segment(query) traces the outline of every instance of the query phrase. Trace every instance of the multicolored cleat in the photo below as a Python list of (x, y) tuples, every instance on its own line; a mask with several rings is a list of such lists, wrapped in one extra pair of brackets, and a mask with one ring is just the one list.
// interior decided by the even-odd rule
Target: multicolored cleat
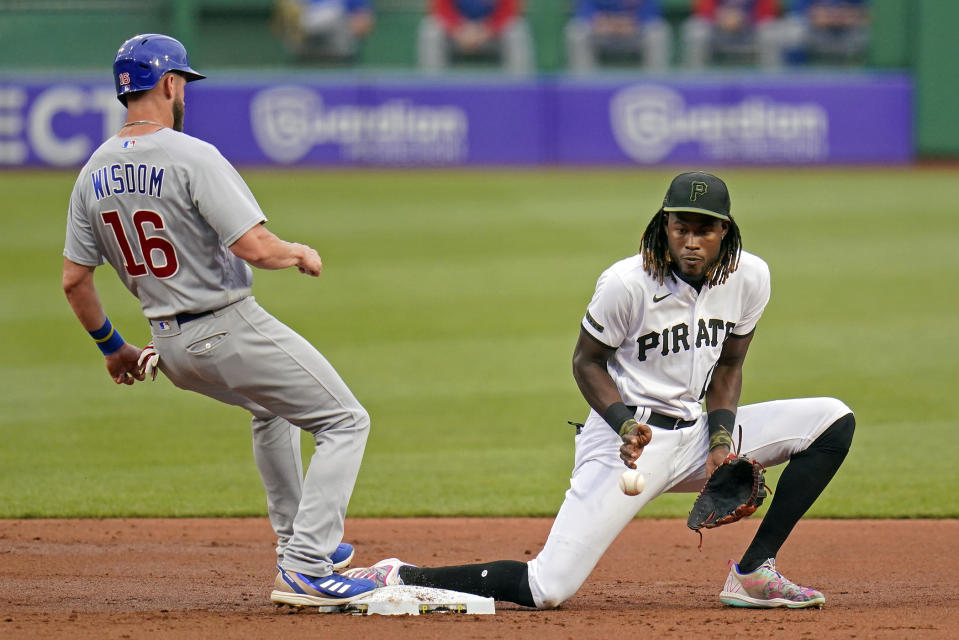
[(730, 570), (719, 599), (723, 604), (736, 607), (763, 608), (785, 607), (792, 608), (822, 607), (825, 603), (825, 597), (821, 592), (797, 585), (786, 578), (776, 569), (774, 559), (770, 558), (751, 573), (740, 574), (738, 564), (729, 561)]
[(404, 583), (399, 574), (400, 568), (404, 566), (415, 566), (403, 562), (396, 558), (389, 558), (381, 561), (367, 568), (357, 568), (346, 571), (343, 575), (351, 578), (371, 580), (376, 583), (377, 588), (389, 586), (403, 585)]

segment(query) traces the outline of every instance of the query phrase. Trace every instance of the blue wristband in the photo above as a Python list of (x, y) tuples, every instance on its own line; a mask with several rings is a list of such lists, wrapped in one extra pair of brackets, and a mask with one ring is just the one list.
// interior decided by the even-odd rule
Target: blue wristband
[(104, 356), (111, 355), (120, 349), (125, 343), (124, 339), (113, 327), (109, 319), (110, 318), (106, 318), (104, 324), (100, 329), (88, 332), (94, 340)]

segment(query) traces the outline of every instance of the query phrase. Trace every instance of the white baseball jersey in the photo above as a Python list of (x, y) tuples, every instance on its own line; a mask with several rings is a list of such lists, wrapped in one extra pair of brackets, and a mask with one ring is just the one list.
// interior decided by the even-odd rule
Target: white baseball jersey
[(598, 341), (617, 350), (608, 362), (608, 370), (625, 403), (687, 420), (697, 420), (702, 412), (702, 400), (726, 338), (730, 334), (745, 336), (754, 329), (770, 297), (770, 279), (768, 267), (762, 259), (743, 251), (737, 268), (721, 286), (704, 286), (701, 292), (679, 279), (667, 278), (663, 285), (643, 270), (641, 255), (619, 261), (602, 273), (582, 324), (583, 328)]
[(111, 137), (96, 150), (80, 173), (73, 190), (69, 206), (64, 256), (80, 265), (97, 266), (108, 260), (128, 289), (140, 299), (144, 314), (151, 319), (187, 312), (198, 313), (220, 308), (250, 295), (253, 271), (227, 248), (243, 234), (266, 219), (248, 187), (229, 162), (212, 145), (167, 127), (154, 133), (132, 137)]
[[(622, 440), (595, 410), (591, 410), (575, 440), (575, 461), (570, 485), (543, 550), (528, 565), (529, 587), (537, 607), (553, 607), (574, 595), (619, 533), (647, 503), (666, 491), (693, 492), (700, 490), (705, 480), (709, 438), (706, 418), (700, 404), (727, 335), (748, 335), (755, 327), (771, 294), (768, 266), (758, 257), (743, 251), (738, 269), (721, 285), (696, 290), (681, 280), (668, 279), (662, 286), (644, 271), (640, 255), (616, 263), (602, 274), (582, 325), (593, 338), (616, 349), (607, 367), (625, 403), (696, 422), (681, 429), (652, 428), (652, 438), (635, 464), (647, 483), (639, 496), (625, 496), (617, 485), (625, 468), (619, 457)], [(774, 401), (738, 407), (736, 416), (743, 454), (769, 467), (783, 463), (810, 445), (831, 424), (851, 410), (834, 398), (806, 398)]]

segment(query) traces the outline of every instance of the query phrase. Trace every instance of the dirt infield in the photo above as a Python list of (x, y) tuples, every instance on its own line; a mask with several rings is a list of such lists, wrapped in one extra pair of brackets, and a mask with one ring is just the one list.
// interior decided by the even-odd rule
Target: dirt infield
[[(823, 610), (743, 610), (722, 607), (716, 598), (726, 574), (726, 559), (737, 556), (759, 522), (750, 521), (707, 532), (702, 551), (697, 550), (698, 537), (677, 520), (635, 520), (615, 543), (578, 594), (557, 610), (537, 611), (499, 602), (494, 617), (441, 613), (412, 617), (356, 616), (280, 610), (267, 601), (273, 578), (271, 533), (267, 519), (0, 520), (0, 638), (282, 638), (299, 637), (354, 638), (371, 631), (378, 638), (494, 639), (539, 637), (543, 640), (628, 637), (795, 638), (959, 638), (959, 555), (955, 551), (959, 521), (801, 521), (777, 562), (787, 576), (824, 591), (828, 603)], [(543, 544), (550, 526), (550, 519), (351, 519), (345, 537), (357, 546), (357, 564), (368, 564), (393, 555), (423, 566), (532, 557)]]

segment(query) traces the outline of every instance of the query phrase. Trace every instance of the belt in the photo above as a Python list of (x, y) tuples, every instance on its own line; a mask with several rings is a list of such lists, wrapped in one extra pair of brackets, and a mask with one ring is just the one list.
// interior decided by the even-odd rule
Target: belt
[(204, 312), (200, 313), (181, 313), (176, 315), (175, 318), (180, 325), (198, 319), (205, 317), (214, 313), (214, 310)]
[[(655, 412), (650, 412), (650, 414), (643, 422), (646, 424), (659, 428), (671, 430), (680, 429), (692, 426), (697, 422), (694, 420), (683, 420)], [(636, 411), (636, 407), (629, 406), (630, 410)]]

